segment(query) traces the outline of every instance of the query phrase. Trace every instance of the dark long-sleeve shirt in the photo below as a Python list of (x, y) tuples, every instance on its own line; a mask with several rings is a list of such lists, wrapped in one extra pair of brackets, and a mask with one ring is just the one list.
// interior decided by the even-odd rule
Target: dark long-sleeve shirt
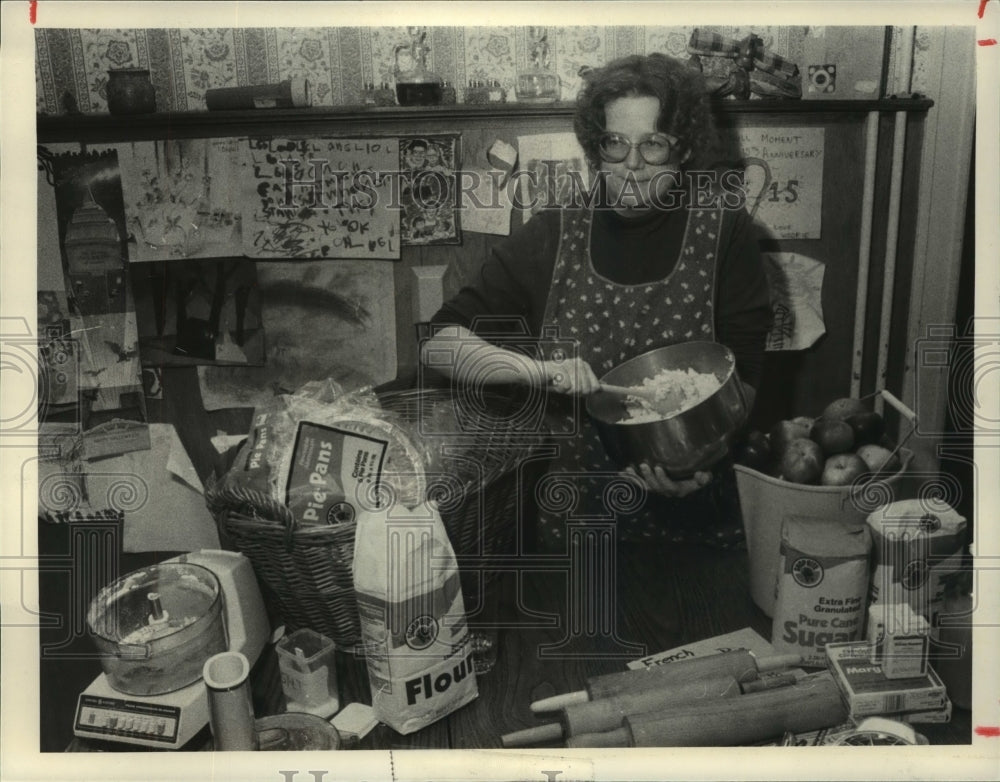
[[(434, 324), (457, 324), (470, 328), (477, 317), (524, 319), (532, 336), (540, 334), (559, 243), (560, 209), (548, 209), (537, 214), (528, 222), (497, 245), (466, 286), (431, 319)], [(716, 339), (734, 352), (740, 377), (752, 387), (759, 384), (766, 335), (772, 319), (768, 287), (753, 223), (744, 209), (723, 212), (714, 303)], [(617, 284), (633, 285), (660, 280), (669, 275), (677, 263), (687, 226), (686, 211), (658, 211), (639, 218), (623, 218), (610, 210), (595, 210), (591, 236), (591, 257), (595, 272)]]

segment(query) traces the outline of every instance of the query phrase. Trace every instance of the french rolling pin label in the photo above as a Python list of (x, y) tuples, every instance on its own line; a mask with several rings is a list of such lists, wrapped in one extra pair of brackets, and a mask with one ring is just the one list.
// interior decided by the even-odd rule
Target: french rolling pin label
[(745, 650), (751, 652), (759, 658), (764, 658), (774, 655), (775, 651), (767, 640), (751, 628), (747, 627), (740, 630), (689, 643), (653, 654), (628, 663), (628, 669), (641, 669), (706, 656), (732, 651)]

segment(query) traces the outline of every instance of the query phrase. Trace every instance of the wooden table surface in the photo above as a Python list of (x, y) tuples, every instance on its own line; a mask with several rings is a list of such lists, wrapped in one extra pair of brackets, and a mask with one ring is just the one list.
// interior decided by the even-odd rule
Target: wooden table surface
[[(498, 660), (493, 670), (478, 677), (479, 698), (449, 716), (406, 737), (381, 724), (360, 743), (360, 749), (498, 748), (503, 734), (551, 721), (547, 714), (537, 718), (528, 707), (533, 700), (582, 688), (589, 676), (624, 670), (628, 660), (748, 627), (769, 639), (771, 620), (754, 605), (749, 594), (747, 553), (696, 546), (616, 546), (613, 559), (597, 567), (568, 568), (566, 557), (525, 554), (511, 560), (488, 592), (494, 603), (477, 615), (469, 605), (470, 623), (497, 626)], [(164, 385), (169, 392), (161, 410), (153, 409), (151, 419), (172, 421), (203, 479), (220, 467), (221, 457), (212, 450), (205, 435), (221, 428), (235, 432), (249, 424), (249, 414), (227, 420), (224, 414), (206, 414), (199, 404), (194, 372), (165, 372)], [(72, 724), (76, 693), (101, 671), (96, 659), (78, 663), (77, 681), (66, 681), (68, 668), (48, 666), (42, 663), (43, 747), (46, 717), (64, 729)], [(253, 670), (256, 716), (283, 711), (284, 704), (274, 651), (269, 646)], [(364, 659), (338, 652), (338, 674), (341, 704), (371, 701)], [(950, 724), (914, 726), (933, 743), (966, 744), (971, 742), (971, 713), (956, 708)], [(69, 750), (133, 750), (132, 746), (72, 739)], [(120, 562), (121, 573), (173, 555), (163, 552), (134, 561), (124, 556)], [(186, 749), (209, 749), (211, 739), (206, 729)], [(606, 541), (598, 528), (580, 533)], [(61, 610), (58, 598), (50, 607), (57, 612)]]
[[(533, 700), (580, 689), (590, 676), (624, 670), (629, 659), (748, 627), (768, 637), (771, 620), (752, 604), (747, 588), (747, 553), (695, 547), (620, 549), (617, 587), (606, 612), (598, 607), (589, 621), (570, 622), (571, 588), (568, 577), (543, 559), (519, 573), (508, 572), (498, 580), (496, 619), (488, 624), (497, 627), (497, 663), (493, 670), (478, 677), (479, 698), (445, 718), (405, 737), (384, 725), (378, 725), (357, 747), (363, 749), (500, 748), (503, 734), (551, 721), (552, 715), (534, 715), (528, 706)], [(254, 668), (254, 698), (257, 717), (285, 709), (273, 648), (268, 647)], [(341, 707), (352, 701), (370, 703), (370, 693), (364, 660), (339, 652), (337, 662)], [(951, 724), (915, 726), (933, 744), (969, 744), (971, 713), (956, 708)], [(73, 739), (71, 751), (135, 749), (122, 745)], [(211, 737), (205, 730), (184, 749), (191, 750), (211, 749)]]
[[(746, 585), (746, 553), (693, 548), (654, 548), (618, 550), (617, 582), (605, 605), (595, 604), (587, 595), (603, 585), (603, 573), (593, 574), (596, 584), (573, 582), (564, 570), (538, 568), (504, 575), (498, 616), (510, 626), (499, 633), (497, 667), (478, 678), (480, 698), (447, 719), (447, 746), (458, 748), (500, 747), (500, 735), (552, 721), (553, 715), (533, 715), (528, 705), (537, 699), (582, 689), (588, 677), (625, 670), (627, 662), (642, 656), (749, 626), (769, 634), (769, 619), (753, 607)], [(371, 746), (383, 748), (439, 746), (440, 735), (400, 737), (387, 729), (380, 729)], [(573, 616), (572, 607), (579, 607), (583, 616)]]

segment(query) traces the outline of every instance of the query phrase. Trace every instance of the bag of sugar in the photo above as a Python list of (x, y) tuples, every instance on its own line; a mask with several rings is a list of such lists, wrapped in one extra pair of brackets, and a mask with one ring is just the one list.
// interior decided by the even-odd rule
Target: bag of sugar
[(353, 575), (375, 716), (403, 735), (414, 732), (456, 710), (478, 696), (470, 639), (455, 554), (436, 506), (426, 502), (409, 509), (400, 503), (377, 509), (364, 507), (358, 515), (354, 550)]
[(833, 520), (790, 517), (783, 523), (780, 550), (780, 560), (772, 629), (772, 644), (778, 653), (799, 653), (805, 666), (826, 666), (825, 647), (827, 643), (861, 640), (864, 634), (863, 620), (867, 600), (871, 538), (868, 528), (864, 524), (848, 525)]

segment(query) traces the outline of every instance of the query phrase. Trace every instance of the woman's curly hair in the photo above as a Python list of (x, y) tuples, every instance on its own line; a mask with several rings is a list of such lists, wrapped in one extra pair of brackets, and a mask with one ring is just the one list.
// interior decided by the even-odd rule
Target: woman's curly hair
[(651, 96), (659, 99), (661, 108), (656, 130), (677, 136), (689, 152), (688, 162), (697, 161), (713, 142), (714, 132), (709, 96), (702, 73), (681, 61), (659, 53), (646, 55), (633, 55), (620, 58), (584, 74), (584, 86), (577, 98), (573, 128), (590, 165), (600, 167), (599, 140), (606, 131), (605, 106), (615, 99), (628, 96)]

